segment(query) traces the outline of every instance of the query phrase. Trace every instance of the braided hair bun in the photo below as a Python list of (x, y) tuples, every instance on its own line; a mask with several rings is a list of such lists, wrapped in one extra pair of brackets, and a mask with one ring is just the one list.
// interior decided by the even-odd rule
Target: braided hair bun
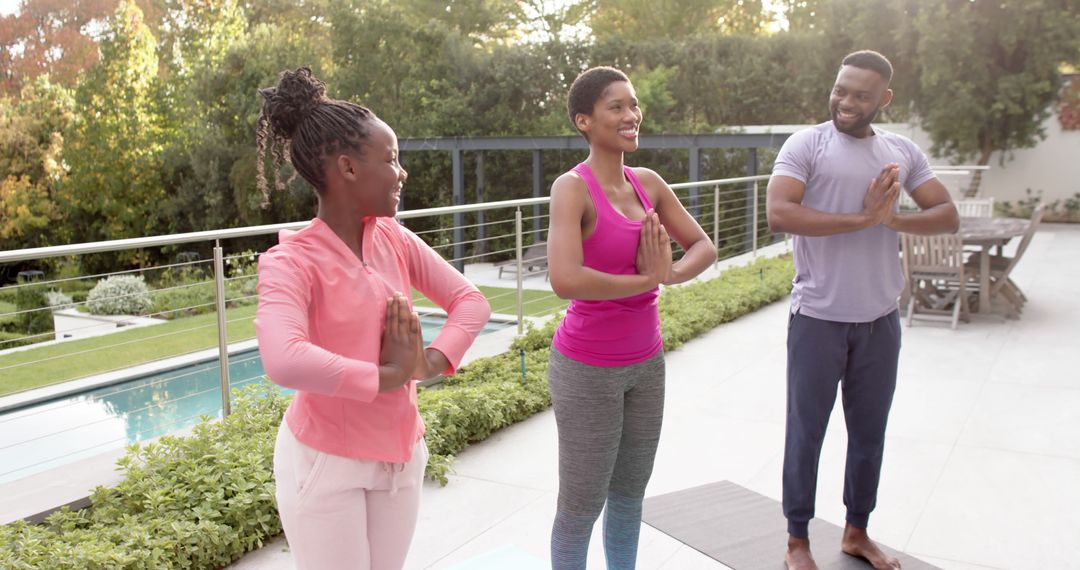
[(285, 185), (277, 174), (283, 163), (290, 163), (295, 170), (290, 182), (299, 174), (320, 194), (326, 185), (324, 161), (335, 153), (350, 150), (359, 152), (363, 143), (368, 139), (370, 122), (377, 119), (369, 109), (347, 101), (336, 100), (326, 97), (326, 84), (314, 76), (309, 67), (300, 67), (294, 71), (286, 70), (280, 73), (277, 86), (258, 90), (264, 101), (256, 130), (257, 155), (256, 166), (256, 183), (263, 196), (263, 208), (268, 207), (270, 195), (265, 175), (266, 157), (268, 149), (272, 157), (275, 190), (284, 190)]
[(277, 87), (259, 89), (259, 93), (264, 97), (263, 113), (268, 119), (275, 136), (292, 138), (299, 125), (318, 105), (326, 100), (326, 87), (324, 82), (313, 76), (311, 69), (307, 67), (301, 67), (293, 71), (281, 71)]

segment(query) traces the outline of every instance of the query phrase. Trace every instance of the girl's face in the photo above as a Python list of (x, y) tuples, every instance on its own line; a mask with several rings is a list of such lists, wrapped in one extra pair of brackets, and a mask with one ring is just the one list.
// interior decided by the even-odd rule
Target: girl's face
[(632, 152), (638, 148), (638, 132), (643, 116), (632, 84), (624, 81), (617, 81), (608, 85), (594, 104), (591, 116), (578, 115), (579, 128), (586, 133), (591, 146), (602, 146), (626, 152)]
[(366, 215), (382, 217), (393, 217), (396, 213), (404, 183), (408, 174), (398, 161), (398, 147), (396, 133), (385, 123), (376, 119), (371, 125), (369, 139), (363, 146), (363, 151), (357, 162), (357, 170), (351, 194), (362, 212)]

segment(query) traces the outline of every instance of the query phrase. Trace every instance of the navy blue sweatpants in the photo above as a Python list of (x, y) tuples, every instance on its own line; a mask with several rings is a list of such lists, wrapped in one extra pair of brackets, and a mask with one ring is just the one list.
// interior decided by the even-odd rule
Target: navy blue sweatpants
[(887, 420), (895, 388), (900, 339), (899, 311), (895, 311), (870, 323), (846, 323), (821, 320), (797, 313), (790, 315), (788, 337), (786, 442), (783, 469), (783, 507), (790, 535), (799, 538), (808, 537), (808, 523), (814, 516), (819, 457), (829, 418), (835, 401), (838, 383), (842, 388), (842, 399), (848, 436), (844, 494), (847, 521), (855, 527), (867, 528), (870, 513), (875, 506), (882, 461)]

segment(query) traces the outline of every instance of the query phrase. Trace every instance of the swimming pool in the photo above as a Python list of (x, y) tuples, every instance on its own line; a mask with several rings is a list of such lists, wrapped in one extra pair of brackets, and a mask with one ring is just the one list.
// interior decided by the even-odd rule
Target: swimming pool
[[(0, 483), (8, 482), (134, 443), (145, 441), (196, 425), (202, 416), (221, 417), (221, 404), (219, 363), (216, 359), (135, 377), (120, 383), (101, 387), (16, 409), (0, 414)], [(229, 354), (229, 385), (234, 389), (262, 380), (264, 372), (257, 349)], [(425, 345), (432, 341), (446, 320), (440, 316), (425, 316), (421, 319)], [(514, 323), (492, 321), (487, 324), (481, 334), (509, 327)]]

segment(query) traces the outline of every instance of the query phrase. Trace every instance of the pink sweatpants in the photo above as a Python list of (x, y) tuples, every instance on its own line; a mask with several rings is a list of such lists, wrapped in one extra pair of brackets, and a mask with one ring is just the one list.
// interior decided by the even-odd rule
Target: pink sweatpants
[(316, 450), (299, 442), (283, 420), (277, 437), (274, 460), (278, 509), (294, 561), (298, 570), (400, 570), (404, 564), (417, 519), (420, 493), (428, 454), (423, 438), (417, 442), (411, 459), (406, 465), (341, 457)]

